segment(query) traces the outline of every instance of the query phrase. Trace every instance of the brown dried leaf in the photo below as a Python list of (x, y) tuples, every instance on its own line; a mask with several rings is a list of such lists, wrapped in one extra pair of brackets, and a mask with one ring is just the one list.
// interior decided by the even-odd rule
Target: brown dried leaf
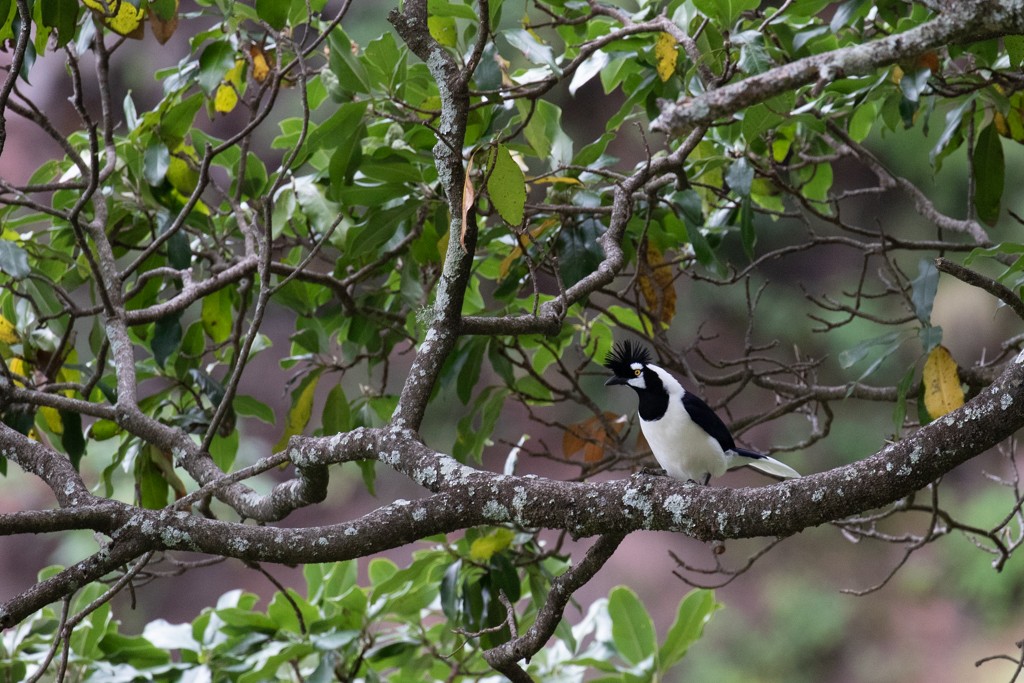
[[(568, 459), (581, 450), (584, 454), (584, 462), (595, 462), (601, 460), (604, 456), (605, 446), (610, 438), (601, 419), (596, 415), (581, 422), (570, 426), (563, 434), (563, 456)], [(620, 432), (625, 424), (625, 418), (610, 411), (603, 414), (604, 421), (608, 423), (616, 434)]]
[(251, 44), (249, 48), (250, 56), (252, 60), (252, 77), (258, 82), (262, 83), (269, 75), (271, 62), (261, 46), (256, 44)]
[(651, 317), (666, 326), (670, 324), (674, 316), (676, 307), (676, 292), (672, 266), (666, 262), (661, 252), (648, 241), (645, 241), (645, 247), (642, 251), (643, 257), (639, 260), (638, 285)]
[(465, 241), (467, 226), (468, 214), (475, 201), (475, 189), (472, 181), (471, 174), (473, 166), (473, 156), (470, 155), (464, 175), (464, 182), (461, 211), (461, 221), (460, 244), (464, 253), (467, 252)]

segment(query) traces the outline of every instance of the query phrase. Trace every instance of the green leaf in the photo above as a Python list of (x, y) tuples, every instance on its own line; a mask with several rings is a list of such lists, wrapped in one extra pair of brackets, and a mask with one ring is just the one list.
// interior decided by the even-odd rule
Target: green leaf
[(499, 143), (493, 154), (487, 182), (487, 192), (499, 214), (505, 222), (513, 226), (519, 226), (523, 220), (526, 197), (525, 178), (522, 170), (514, 160), (507, 146)]
[(223, 40), (212, 43), (205, 48), (199, 58), (199, 71), (197, 79), (200, 87), (206, 94), (212, 96), (228, 72), (235, 65), (236, 53), (229, 42)]
[[(192, 260), (191, 246), (188, 238), (184, 230), (179, 229), (170, 236), (167, 241), (168, 263), (173, 267), (179, 270), (183, 270), (190, 267)], [(171, 220), (168, 220), (164, 227), (169, 227)]]
[(195, 116), (202, 106), (203, 102), (203, 94), (197, 93), (169, 108), (159, 121), (158, 127), (159, 135), (168, 148), (177, 150), (182, 144), (194, 121)]
[(531, 106), (518, 99), (516, 103), (521, 116), (530, 116), (529, 121), (524, 129), (524, 134), (538, 159), (547, 160), (551, 169), (556, 169), (569, 163), (572, 158), (572, 139), (561, 129), (561, 108), (545, 100), (538, 100), (531, 114)]
[(972, 164), (976, 185), (974, 200), (974, 206), (980, 219), (990, 226), (996, 225), (1000, 215), (1001, 201), (1005, 183), (1005, 162), (999, 134), (993, 122), (988, 124), (978, 136), (972, 159)]
[(533, 64), (547, 65), (554, 75), (558, 76), (562, 73), (557, 60), (551, 47), (540, 42), (533, 33), (524, 29), (511, 29), (501, 33), (513, 47), (521, 52)]
[(352, 132), (358, 129), (358, 123), (363, 118), (369, 103), (368, 101), (344, 103), (329, 117), (319, 125), (312, 129), (306, 139), (300, 159), (305, 157), (322, 149), (330, 149), (340, 145), (351, 145), (346, 140)]
[(946, 123), (943, 131), (930, 151), (930, 161), (936, 168), (937, 172), (941, 166), (941, 160), (960, 143), (958, 134), (965, 114), (974, 103), (974, 97), (968, 97), (958, 106), (947, 112), (945, 119)]
[(456, 384), (456, 393), (463, 404), (468, 403), (476, 386), (480, 376), (487, 344), (485, 339), (482, 338), (470, 341), (460, 359), (459, 368)]
[(862, 142), (868, 135), (876, 122), (878, 114), (878, 102), (866, 101), (859, 105), (853, 112), (848, 124), (848, 132), (851, 138), (857, 142)]
[(147, 147), (144, 154), (144, 177), (149, 185), (154, 186), (160, 185), (165, 179), (169, 165), (170, 159), (170, 154), (167, 146), (158, 139), (154, 139)]
[(154, 323), (154, 332), (151, 342), (151, 350), (158, 365), (163, 367), (168, 357), (177, 350), (182, 337), (182, 328), (180, 323), (181, 313), (165, 315)]
[(286, 0), (256, 0), (255, 5), (256, 11), (260, 19), (264, 21), (276, 30), (280, 30), (285, 26), (291, 6), (290, 2)]
[(762, 32), (751, 30), (739, 33), (733, 41), (741, 45), (740, 56), (738, 64), (742, 72), (749, 75), (754, 75), (762, 73), (772, 68), (774, 64), (765, 46)]
[(721, 27), (728, 29), (738, 18), (741, 12), (756, 9), (760, 3), (756, 0), (694, 0), (693, 4), (704, 14), (710, 18), (718, 21)]
[(85, 454), (86, 444), (83, 432), (81, 414), (72, 411), (60, 410), (59, 413), (63, 428), (61, 439), (62, 446), (77, 471), (81, 457)]
[(874, 358), (867, 368), (862, 372), (857, 381), (861, 381), (876, 371), (899, 347), (905, 339), (902, 332), (894, 331), (881, 336), (860, 342), (854, 347), (839, 353), (839, 363), (845, 370), (865, 358), (870, 354), (874, 354)]
[(741, 197), (745, 197), (749, 196), (755, 172), (753, 166), (749, 163), (745, 157), (741, 157), (731, 164), (725, 176), (725, 179), (731, 190)]
[(833, 33), (837, 32), (842, 28), (851, 24), (866, 13), (872, 4), (866, 0), (846, 0), (837, 10), (831, 19), (830, 26)]
[(303, 569), (303, 573), (307, 586), (307, 599), (314, 604), (319, 604), (327, 600), (339, 598), (355, 586), (358, 578), (358, 563), (355, 559), (350, 561), (316, 564), (307, 564)]
[(371, 496), (375, 496), (376, 464), (376, 460), (361, 460), (356, 463), (360, 471), (362, 480), (367, 491)]
[(394, 207), (377, 212), (371, 212), (366, 222), (359, 226), (355, 226), (349, 229), (346, 240), (347, 256), (354, 259), (375, 251), (389, 241), (395, 234), (401, 225), (414, 214), (417, 206), (407, 202)]
[(594, 77), (599, 75), (608, 64), (610, 60), (609, 54), (602, 50), (598, 49), (593, 52), (576, 70), (573, 75), (568, 88), (570, 95), (575, 96), (576, 92)]
[(1024, 61), (1024, 35), (1007, 35), (1003, 37), (1003, 43), (1010, 60), (1011, 67), (1016, 68), (1020, 67)]
[(939, 274), (935, 262), (930, 259), (921, 259), (919, 263), (919, 273), (910, 283), (912, 288), (911, 297), (916, 315), (920, 321), (926, 325), (930, 324), (931, 314), (935, 297), (937, 293)]
[(748, 195), (741, 202), (738, 213), (738, 219), (744, 252), (749, 259), (753, 260), (754, 256), (754, 250), (757, 235), (753, 223), (753, 216), (752, 201)]
[(399, 570), (398, 566), (392, 561), (386, 558), (375, 558), (369, 561), (367, 571), (367, 575), (371, 583), (377, 591), (381, 590), (385, 582), (393, 577)]
[(897, 435), (901, 433), (907, 412), (907, 397), (914, 378), (915, 369), (912, 365), (907, 371), (897, 386), (897, 398), (896, 405), (893, 412), (893, 421), (895, 430)]
[(369, 76), (375, 80), (376, 84), (386, 89), (399, 88), (403, 85), (404, 63), (404, 49), (399, 49), (393, 33), (387, 32), (368, 43), (364, 51), (366, 71)]
[(744, 138), (749, 142), (755, 140), (763, 133), (771, 129), (786, 119), (783, 116), (773, 111), (763, 102), (744, 110), (741, 128)]
[[(56, 33), (56, 47), (62, 47), (73, 39), (80, 9), (79, 1), (75, 0), (47, 0), (41, 3), (41, 17), (43, 26), (54, 29)], [(0, 7), (0, 15), (6, 16), (5, 8)]]
[(705, 626), (710, 620), (714, 612), (722, 606), (715, 601), (714, 591), (698, 589), (688, 593), (680, 603), (674, 620), (659, 650), (659, 661), (661, 670), (665, 671), (682, 659), (691, 645), (701, 637)]
[(219, 344), (225, 342), (230, 336), (233, 323), (233, 313), (231, 292), (229, 288), (225, 287), (212, 292), (202, 299), (201, 318), (203, 329), (213, 342)]
[(329, 435), (341, 433), (351, 428), (351, 413), (350, 406), (341, 384), (337, 384), (331, 389), (326, 398), (322, 413), (322, 419), (323, 435)]
[(470, 546), (469, 555), (472, 560), (480, 562), (484, 562), (488, 561), (497, 553), (505, 550), (510, 546), (515, 536), (515, 532), (507, 528), (497, 528), (493, 532), (475, 539)]
[(445, 572), (439, 588), (440, 594), (440, 600), (442, 611), (449, 621), (456, 622), (459, 618), (460, 614), (458, 610), (458, 581), (463, 560), (459, 559), (452, 563)]
[(477, 17), (476, 13), (472, 7), (461, 2), (452, 3), (447, 0), (427, 0), (427, 10), (430, 15), (456, 17), (476, 21)]
[(159, 509), (165, 507), (168, 502), (168, 493), (169, 487), (160, 469), (152, 458), (162, 456), (153, 453), (155, 447), (148, 447), (136, 458), (134, 474), (139, 497), (139, 502), (142, 507), (148, 509)]
[(608, 600), (608, 611), (612, 621), (612, 632), (613, 642), (618, 653), (628, 662), (634, 665), (639, 665), (657, 654), (657, 642), (653, 623), (643, 604), (632, 590), (624, 586), (617, 586), (610, 592)]
[(258, 419), (267, 424), (273, 425), (276, 421), (274, 410), (264, 403), (248, 395), (236, 394), (232, 404), (237, 415), (247, 417), (252, 417)]
[(598, 241), (603, 226), (598, 220), (588, 217), (581, 220), (564, 224), (558, 235), (559, 255), (559, 271), (565, 287), (571, 286), (596, 269), (603, 257), (603, 251)]
[(348, 92), (363, 93), (370, 93), (369, 77), (363, 64), (352, 52), (352, 42), (340, 27), (336, 27), (331, 34), (328, 41), (330, 46), (329, 64), (331, 71), (337, 78), (341, 89)]
[(29, 265), (27, 252), (21, 247), (8, 239), (0, 237), (0, 270), (15, 279), (20, 279), (32, 273)]
[(456, 47), (458, 35), (456, 21), (454, 17), (446, 16), (436, 16), (432, 15), (428, 17), (428, 29), (430, 34), (440, 45), (448, 47)]
[(345, 186), (351, 185), (362, 160), (362, 142), (368, 132), (364, 123), (360, 122), (351, 133), (341, 136), (329, 162), (328, 171), (331, 182), (327, 194), (328, 198), (335, 201), (339, 201), (338, 190)]

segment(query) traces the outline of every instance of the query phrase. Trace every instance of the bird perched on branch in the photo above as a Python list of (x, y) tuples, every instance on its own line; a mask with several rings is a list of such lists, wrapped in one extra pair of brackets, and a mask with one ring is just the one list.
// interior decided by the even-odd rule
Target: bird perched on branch
[(635, 390), (639, 398), (639, 412), (641, 429), (658, 463), (674, 478), (707, 484), (712, 476), (720, 476), (728, 469), (749, 466), (773, 476), (782, 478), (799, 477), (799, 473), (784, 463), (763, 454), (737, 447), (727, 427), (704, 401), (688, 391), (667, 371), (653, 364), (648, 349), (627, 340), (615, 346), (605, 361), (605, 366), (614, 372), (614, 376), (606, 381), (605, 385), (625, 385)]

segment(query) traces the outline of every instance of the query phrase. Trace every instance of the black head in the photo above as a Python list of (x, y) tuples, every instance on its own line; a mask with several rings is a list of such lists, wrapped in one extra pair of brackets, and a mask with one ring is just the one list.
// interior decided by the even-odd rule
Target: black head
[(628, 384), (632, 380), (643, 375), (643, 371), (651, 361), (651, 355), (647, 348), (628, 340), (615, 345), (606, 358), (604, 365), (614, 372), (614, 376), (607, 381), (605, 385), (620, 384)]
[(642, 419), (648, 421), (659, 419), (665, 415), (670, 400), (662, 375), (664, 371), (651, 364), (651, 356), (648, 349), (632, 342), (626, 341), (616, 346), (605, 360), (605, 366), (613, 371), (614, 375), (606, 381), (605, 385), (623, 385), (632, 388), (639, 397), (639, 412)]

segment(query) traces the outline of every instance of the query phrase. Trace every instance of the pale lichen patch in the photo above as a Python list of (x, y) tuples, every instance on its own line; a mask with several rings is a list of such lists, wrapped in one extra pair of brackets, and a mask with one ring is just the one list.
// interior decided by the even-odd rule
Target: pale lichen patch
[(527, 502), (528, 502), (528, 497), (526, 488), (522, 486), (517, 486), (513, 488), (514, 494), (512, 500), (512, 506), (517, 519), (522, 519), (524, 510)]
[(692, 527), (693, 521), (691, 517), (686, 513), (688, 506), (688, 499), (680, 494), (672, 494), (665, 498), (664, 503), (664, 508), (670, 514), (672, 521), (675, 526), (688, 529)]
[(490, 499), (484, 504), (483, 513), (489, 518), (495, 521), (507, 521), (510, 516), (507, 508), (496, 500)]
[(649, 525), (653, 517), (653, 504), (649, 497), (643, 493), (640, 489), (633, 487), (628, 487), (622, 497), (622, 501), (625, 506), (636, 510), (640, 513), (645, 525)]

